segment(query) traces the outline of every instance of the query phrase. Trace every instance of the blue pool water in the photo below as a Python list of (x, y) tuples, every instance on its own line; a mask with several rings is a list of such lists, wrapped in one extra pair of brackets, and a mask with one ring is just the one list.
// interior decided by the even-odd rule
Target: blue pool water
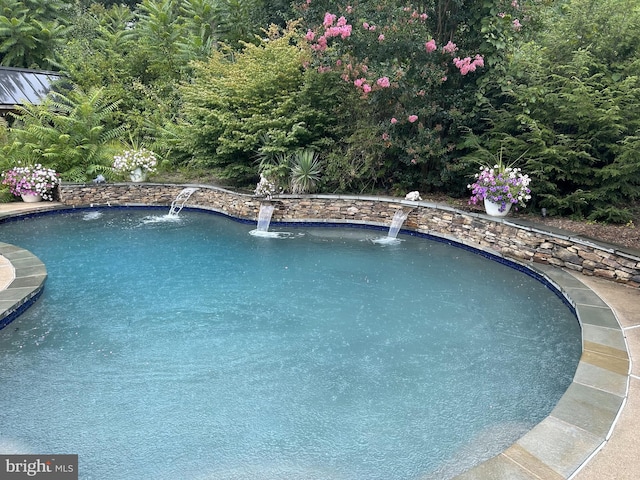
[(159, 210), (106, 209), (47, 216), (0, 224), (0, 240), (29, 249), (46, 264), (49, 275), (43, 295), (26, 313), (0, 332), (0, 453), (78, 453), (81, 479), (351, 480), (447, 478), (500, 452), (547, 415), (571, 382), (580, 354), (579, 323), (563, 302), (545, 286), (522, 273), (459, 248), (400, 234), (402, 243), (384, 246), (371, 242), (386, 232), (358, 229), (270, 227), (294, 233), (286, 238), (258, 238), (247, 233), (255, 227), (203, 212), (183, 211), (177, 221), (164, 221)]

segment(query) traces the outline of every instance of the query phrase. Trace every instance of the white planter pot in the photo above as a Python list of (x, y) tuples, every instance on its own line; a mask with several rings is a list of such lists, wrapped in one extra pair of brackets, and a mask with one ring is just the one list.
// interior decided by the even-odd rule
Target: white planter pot
[(139, 167), (134, 170), (134, 171), (130, 173), (130, 178), (132, 182), (142, 182), (146, 180), (146, 172), (143, 172), (141, 168)]
[(29, 203), (33, 203), (42, 201), (42, 199), (41, 195), (34, 195), (22, 194), (21, 197), (24, 202)]
[(499, 203), (493, 202), (485, 198), (484, 201), (485, 210), (488, 215), (498, 217), (504, 217), (508, 214), (510, 210), (512, 205), (510, 202), (506, 204), (506, 207), (504, 211), (500, 211), (501, 204)]

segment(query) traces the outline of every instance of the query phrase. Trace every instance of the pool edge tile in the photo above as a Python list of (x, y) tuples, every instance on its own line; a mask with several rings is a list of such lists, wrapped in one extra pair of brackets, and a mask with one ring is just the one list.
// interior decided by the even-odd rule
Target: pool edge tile
[[(551, 480), (562, 480), (563, 477), (558, 475), (554, 477), (541, 477), (534, 474), (504, 453), (502, 453), (457, 476), (453, 480), (481, 480), (485, 479), (498, 480), (540, 480), (544, 478)], [(542, 466), (541, 470), (549, 471)]]
[[(582, 333), (585, 344), (588, 343), (594, 346), (592, 350), (598, 345), (602, 346), (601, 348), (610, 349), (613, 355), (622, 358), (627, 356), (625, 350), (627, 349), (623, 332), (620, 328), (613, 328), (605, 327), (589, 324), (582, 324)], [(625, 352), (625, 353), (614, 353), (616, 352)]]
[(6, 288), (0, 291), (0, 330), (8, 325), (27, 309), (38, 299), (43, 289), (47, 276), (46, 267), (40, 259), (29, 251), (7, 243), (0, 243), (0, 254), (10, 261), (15, 271), (14, 279)]
[(550, 415), (520, 439), (515, 444), (529, 453), (563, 478), (567, 478), (580, 468), (583, 464), (604, 441), (604, 439), (574, 425), (565, 422), (560, 419)]
[(574, 378), (574, 382), (601, 390), (621, 397), (625, 397), (628, 387), (628, 383), (629, 377), (600, 367), (587, 362), (580, 362), (576, 371)]
[(585, 430), (604, 441), (608, 434), (624, 402), (624, 396), (617, 395), (586, 385), (573, 382), (553, 410), (550, 415), (578, 428)]

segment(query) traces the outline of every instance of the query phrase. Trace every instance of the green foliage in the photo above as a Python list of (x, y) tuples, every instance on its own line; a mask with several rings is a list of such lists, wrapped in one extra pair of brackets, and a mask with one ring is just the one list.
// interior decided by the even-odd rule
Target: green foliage
[(295, 45), (295, 32), (290, 28), (281, 34), (273, 27), (267, 34), (268, 38), (258, 45), (246, 44), (243, 52), (235, 53), (229, 50), (213, 52), (208, 62), (194, 63), (195, 76), (192, 81), (182, 87), (185, 119), (189, 122), (184, 132), (197, 163), (218, 169), (221, 174), (237, 182), (250, 182), (257, 173), (253, 160), (256, 152), (286, 153), (321, 142), (331, 118), (309, 98), (304, 98), (306, 75), (301, 66), (306, 54), (303, 49)]
[(0, 64), (5, 66), (46, 69), (51, 67), (59, 47), (63, 44), (68, 29), (64, 23), (66, 16), (62, 14), (67, 7), (67, 3), (60, 0), (0, 0)]
[[(0, 0), (0, 64), (61, 70), (79, 90), (49, 100), (41, 107), (26, 106), (15, 128), (6, 135), (3, 162), (37, 159), (64, 172), (66, 179), (85, 179), (109, 165), (107, 131), (117, 137), (124, 129), (161, 154), (163, 168), (205, 168), (241, 184), (253, 183), (259, 171), (277, 180), (282, 188), (308, 188), (292, 185), (295, 152), (309, 149), (322, 157), (322, 178), (314, 179), (315, 188), (343, 192), (435, 190), (462, 195), (476, 167), (468, 153), (476, 148), (463, 138), (469, 130), (479, 137), (482, 146), (493, 152), (503, 147), (512, 160), (524, 154), (521, 168), (533, 178), (533, 209), (545, 207), (550, 214), (567, 214), (623, 223), (628, 218), (627, 203), (637, 200), (640, 190), (640, 10), (637, 0), (435, 0), (407, 3), (403, 0), (362, 0), (349, 6), (329, 0), (290, 3), (286, 0), (156, 0), (126, 1)], [(352, 28), (349, 36), (328, 38), (327, 49), (317, 49), (325, 12), (343, 15)], [(462, 75), (452, 59), (483, 55), (484, 66)], [(270, 22), (284, 27), (289, 19), (301, 16), (304, 28), (292, 26), (279, 34)], [(70, 105), (83, 105), (96, 116), (85, 117)], [(456, 52), (441, 51), (448, 41), (456, 42)], [(302, 177), (317, 177), (308, 168), (297, 168)], [(368, 93), (353, 83), (361, 79), (372, 88)], [(302, 40), (308, 28), (316, 33), (315, 40)], [(433, 38), (438, 48), (428, 52), (424, 44)], [(387, 77), (389, 87), (376, 83)]]
[(99, 173), (108, 175), (116, 140), (122, 136), (125, 130), (123, 126), (112, 128), (108, 127), (109, 121), (118, 107), (118, 101), (112, 102), (106, 97), (102, 89), (95, 89), (85, 92), (77, 88), (65, 94), (58, 92), (51, 93), (41, 105), (26, 105), (18, 110), (14, 127), (10, 129), (9, 140), (3, 151), (12, 165), (19, 163), (40, 163), (57, 171), (63, 180), (74, 181), (87, 181)]
[(547, 208), (551, 214), (571, 214), (599, 220), (627, 222), (630, 214), (625, 209), (628, 203), (638, 198), (639, 164), (637, 149), (640, 130), (640, 63), (637, 59), (640, 52), (640, 7), (632, 0), (616, 1), (572, 0), (565, 2), (546, 30), (537, 37), (537, 41), (520, 46), (509, 65), (509, 84), (492, 103), (500, 107), (487, 111), (492, 123), (483, 136), (483, 142), (488, 146), (505, 141), (516, 155), (526, 152), (527, 161), (523, 168), (533, 177), (534, 205)]
[(304, 149), (295, 153), (292, 160), (291, 173), (291, 189), (294, 194), (305, 193), (311, 193), (315, 191), (320, 180), (322, 170), (317, 153), (309, 149)]

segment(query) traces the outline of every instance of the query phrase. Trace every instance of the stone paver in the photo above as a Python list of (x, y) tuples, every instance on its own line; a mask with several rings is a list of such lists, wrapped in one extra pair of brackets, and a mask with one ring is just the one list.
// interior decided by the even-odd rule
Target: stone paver
[(0, 290), (6, 289), (13, 281), (15, 277), (15, 272), (13, 266), (10, 261), (3, 256), (0, 256)]
[(600, 451), (573, 477), (577, 480), (634, 480), (640, 478), (640, 291), (598, 278), (580, 276), (580, 280), (594, 291), (611, 307), (622, 325), (632, 363), (632, 371), (629, 380), (629, 390), (626, 403), (608, 441)]

